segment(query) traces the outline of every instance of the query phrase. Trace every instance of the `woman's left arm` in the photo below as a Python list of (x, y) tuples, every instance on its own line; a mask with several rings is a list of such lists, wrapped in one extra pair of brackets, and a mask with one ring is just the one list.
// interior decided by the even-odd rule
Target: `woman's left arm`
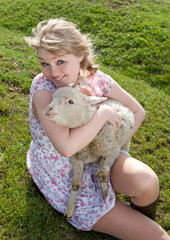
[[(136, 99), (133, 97), (127, 92), (122, 88), (120, 86), (117, 82), (114, 82), (112, 89), (108, 97), (118, 101), (122, 103), (124, 105), (128, 107), (134, 114), (135, 123), (131, 136), (128, 137), (131, 138), (135, 133), (140, 126), (143, 121), (145, 117), (145, 111), (142, 106), (138, 103)], [(122, 143), (122, 146), (126, 143), (128, 139), (126, 139), (126, 141)]]

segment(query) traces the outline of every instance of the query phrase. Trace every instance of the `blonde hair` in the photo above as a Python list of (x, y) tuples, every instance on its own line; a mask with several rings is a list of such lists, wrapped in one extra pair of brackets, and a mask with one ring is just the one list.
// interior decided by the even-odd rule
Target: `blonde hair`
[(97, 66), (94, 66), (94, 58), (91, 41), (87, 35), (81, 33), (75, 24), (68, 21), (62, 18), (57, 19), (51, 19), (40, 22), (37, 26), (37, 28), (32, 30), (33, 34), (33, 37), (25, 37), (26, 42), (33, 48), (37, 51), (41, 47), (45, 49), (51, 53), (58, 56), (62, 56), (68, 54), (73, 54), (76, 56), (84, 56), (80, 66), (84, 70), (88, 70), (92, 75), (98, 70)]

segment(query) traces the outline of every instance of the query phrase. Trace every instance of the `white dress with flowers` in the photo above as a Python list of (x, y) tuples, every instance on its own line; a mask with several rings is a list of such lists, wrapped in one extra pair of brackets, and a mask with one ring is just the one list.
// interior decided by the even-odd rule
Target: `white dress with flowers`
[[(30, 123), (30, 127), (32, 138), (31, 146), (27, 154), (27, 167), (35, 183), (43, 194), (50, 205), (60, 213), (64, 213), (65, 212), (68, 200), (71, 190), (73, 173), (70, 159), (62, 156), (57, 152), (48, 138), (40, 121), (35, 119), (32, 109), (32, 100), (35, 93), (39, 90), (45, 90), (56, 91), (55, 85), (42, 74), (37, 75), (33, 81), (30, 92), (30, 108), (29, 113)], [(91, 230), (94, 224), (115, 205), (115, 195), (109, 180), (109, 187), (108, 194), (105, 200), (103, 200), (100, 183), (96, 176), (97, 168), (97, 164), (91, 164), (86, 164), (84, 170), (82, 180), (82, 185), (78, 194), (76, 202), (76, 208), (73, 216), (69, 222), (71, 224), (78, 229), (87, 231)], [(92, 79), (91, 76), (87, 78), (88, 82), (95, 85), (96, 95), (108, 96), (112, 88), (114, 81), (111, 77), (98, 70)]]

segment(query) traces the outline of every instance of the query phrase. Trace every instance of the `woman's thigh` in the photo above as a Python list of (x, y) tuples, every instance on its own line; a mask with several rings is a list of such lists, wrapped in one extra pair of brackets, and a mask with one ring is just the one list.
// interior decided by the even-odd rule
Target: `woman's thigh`
[(126, 155), (126, 154), (121, 153), (119, 157), (114, 164), (111, 169), (110, 176), (111, 182), (114, 189), (117, 194), (124, 194), (131, 197), (131, 199), (135, 204), (142, 205), (144, 206), (153, 202), (156, 200), (159, 194), (159, 181), (157, 176), (153, 170), (148, 166), (142, 162), (135, 159)]
[(166, 232), (156, 223), (142, 214), (133, 209), (124, 203), (123, 203), (118, 199), (117, 198), (115, 207), (113, 208), (107, 213), (93, 226), (92, 230), (108, 234), (124, 240), (152, 240), (150, 239), (159, 240), (169, 240), (169, 238)]

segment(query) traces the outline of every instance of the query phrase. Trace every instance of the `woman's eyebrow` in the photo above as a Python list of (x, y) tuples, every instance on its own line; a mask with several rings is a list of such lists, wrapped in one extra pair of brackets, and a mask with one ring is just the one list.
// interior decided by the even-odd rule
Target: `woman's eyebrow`
[[(46, 61), (47, 60), (41, 57), (42, 56), (38, 56), (36, 57), (42, 60)], [(56, 56), (52, 58), (53, 60), (57, 58)]]
[(37, 56), (37, 58), (44, 60), (46, 60), (41, 57), (41, 56)]

